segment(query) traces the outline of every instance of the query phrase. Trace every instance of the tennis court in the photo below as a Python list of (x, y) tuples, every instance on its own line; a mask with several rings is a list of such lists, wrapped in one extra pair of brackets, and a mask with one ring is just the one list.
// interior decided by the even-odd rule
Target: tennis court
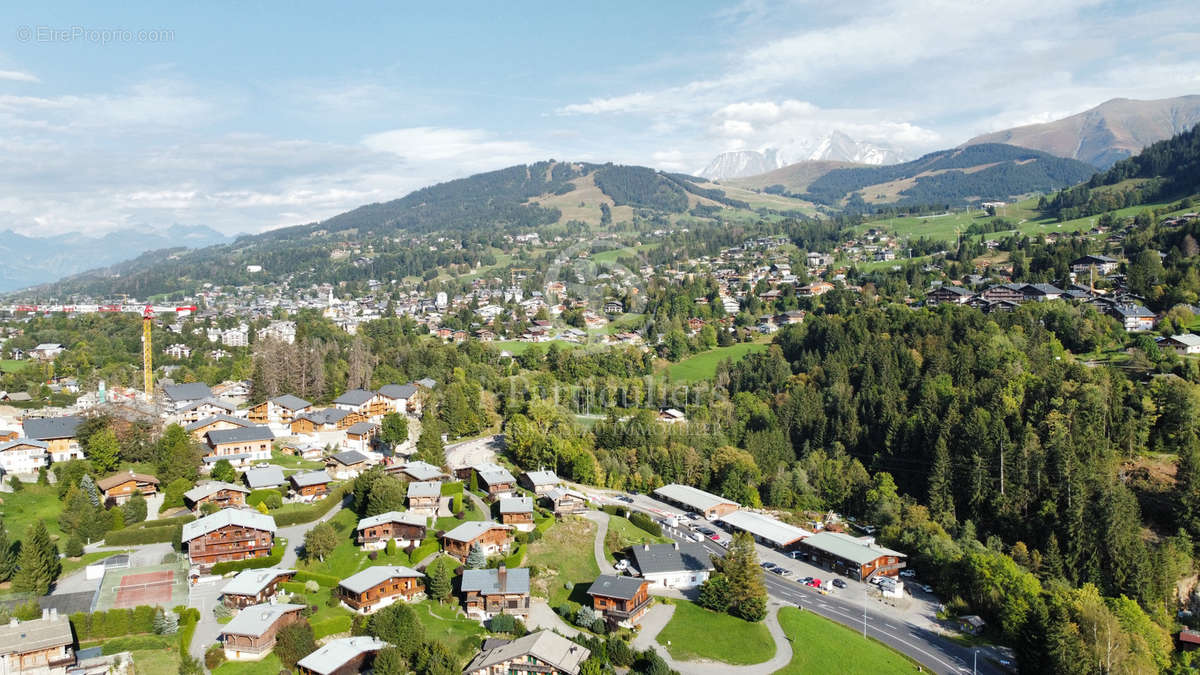
[(95, 601), (95, 610), (101, 611), (113, 608), (128, 608), (144, 605), (171, 607), (188, 602), (187, 565), (174, 555), (169, 555), (161, 564), (138, 567), (107, 568)]

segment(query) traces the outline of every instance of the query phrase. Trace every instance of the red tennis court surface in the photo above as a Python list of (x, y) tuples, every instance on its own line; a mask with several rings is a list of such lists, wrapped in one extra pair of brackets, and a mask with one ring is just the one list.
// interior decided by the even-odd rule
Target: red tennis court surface
[(170, 571), (161, 571), (128, 575), (122, 577), (113, 606), (117, 608), (129, 608), (141, 605), (152, 605), (170, 603), (175, 572)]

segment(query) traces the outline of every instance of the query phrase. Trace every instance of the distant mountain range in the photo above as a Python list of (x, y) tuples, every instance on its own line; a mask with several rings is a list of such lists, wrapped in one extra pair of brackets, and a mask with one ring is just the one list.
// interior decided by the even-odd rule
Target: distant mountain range
[(198, 248), (229, 242), (231, 238), (203, 225), (176, 225), (160, 230), (149, 228), (128, 228), (109, 232), (99, 237), (74, 232), (45, 237), (31, 237), (8, 230), (0, 231), (0, 257), (5, 262), (0, 268), (0, 291), (9, 291), (79, 273), (89, 269), (113, 264), (152, 250), (183, 247)]
[(1170, 138), (1191, 128), (1200, 122), (1200, 94), (1165, 99), (1144, 101), (1120, 98), (1110, 100), (1087, 111), (1052, 122), (1023, 126), (978, 136), (966, 142), (963, 146), (985, 143), (1002, 143), (1040, 150), (1057, 156), (1081, 160), (1099, 168), (1107, 168), (1117, 161), (1136, 154), (1152, 143)]
[(816, 161), (846, 162), (869, 165), (881, 165), (897, 163), (905, 159), (899, 151), (887, 145), (857, 141), (840, 131), (835, 131), (816, 139), (794, 140), (777, 148), (768, 148), (762, 151), (748, 150), (726, 152), (718, 155), (698, 175), (713, 180), (725, 180), (745, 177), (768, 172), (799, 162)]

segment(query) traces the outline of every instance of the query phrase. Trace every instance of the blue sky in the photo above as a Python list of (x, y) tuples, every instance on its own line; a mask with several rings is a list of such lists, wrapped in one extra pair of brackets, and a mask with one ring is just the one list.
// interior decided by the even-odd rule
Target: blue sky
[(357, 3), (334, 8), (327, 3), (122, 4), (108, 9), (82, 3), (0, 8), (0, 227), (31, 234), (179, 223), (208, 225), (226, 232), (250, 232), (321, 219), (367, 202), (392, 199), (429, 183), (544, 158), (625, 162), (695, 172), (722, 150), (774, 147), (840, 130), (857, 139), (891, 144), (911, 155), (957, 144), (978, 133), (1070, 115), (1117, 96), (1152, 99), (1200, 92), (1199, 19), (1187, 1), (1105, 2), (1101, 0), (843, 3), (750, 0), (740, 3)]

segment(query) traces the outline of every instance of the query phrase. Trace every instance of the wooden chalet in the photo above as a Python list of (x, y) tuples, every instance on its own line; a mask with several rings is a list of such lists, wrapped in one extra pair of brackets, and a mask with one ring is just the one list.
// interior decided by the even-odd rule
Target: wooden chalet
[(251, 422), (262, 425), (269, 424), (275, 424), (290, 425), (297, 416), (312, 411), (312, 403), (293, 395), (283, 395), (260, 403), (248, 409), (247, 416)]
[(389, 645), (376, 637), (364, 635), (332, 639), (296, 663), (296, 671), (301, 675), (352, 675), (370, 671), (376, 654)]
[(445, 553), (464, 562), (474, 546), (480, 546), (485, 555), (507, 553), (510, 547), (513, 527), (506, 525), (485, 521), (467, 521), (442, 536), (443, 549)]
[(419, 545), (426, 535), (427, 527), (427, 519), (425, 515), (409, 511), (405, 512), (392, 511), (361, 519), (356, 527), (356, 542), (366, 550), (375, 550), (384, 548), (388, 540), (396, 540), (398, 546), (405, 547)]
[(239, 609), (258, 604), (267, 603), (276, 597), (281, 584), (291, 580), (295, 574), (295, 570), (269, 568), (265, 569), (247, 569), (240, 572), (222, 588), (222, 603), (232, 609)]
[(230, 415), (223, 414), (205, 418), (184, 427), (197, 441), (205, 441), (209, 431), (223, 430), (253, 426), (248, 420)]
[(497, 568), (464, 570), (460, 584), (465, 611), (469, 617), (482, 620), (488, 619), (499, 614), (508, 614), (523, 617), (528, 615), (530, 608), (530, 577), (528, 568), (516, 568), (509, 570), (503, 564)]
[(593, 609), (604, 618), (610, 627), (631, 627), (640, 621), (650, 606), (649, 582), (640, 578), (611, 575), (601, 575), (589, 587), (588, 594), (592, 599)]
[(222, 459), (226, 459), (236, 466), (245, 466), (257, 462), (270, 460), (274, 434), (267, 426), (250, 426), (246, 427), (210, 431), (205, 434), (209, 450), (203, 459), (204, 463), (209, 467)]
[(207, 567), (220, 562), (266, 557), (270, 554), (276, 530), (273, 517), (251, 510), (227, 508), (183, 525), (181, 541), (186, 546), (191, 564)]
[(251, 492), (243, 486), (217, 481), (208, 481), (191, 489), (184, 494), (184, 502), (194, 513), (199, 513), (204, 504), (209, 503), (217, 504), (220, 508), (245, 506), (245, 497)]
[(227, 624), (221, 629), (220, 638), (226, 657), (231, 660), (248, 661), (257, 661), (266, 657), (275, 646), (277, 634), (283, 627), (302, 620), (301, 612), (306, 605), (294, 604), (259, 604), (245, 607)]
[(0, 624), (0, 673), (27, 673), (41, 675), (65, 675), (76, 663), (72, 628), (67, 616), (58, 614), (57, 609), (43, 609), (41, 619), (25, 620), (12, 619), (6, 624)]
[(534, 505), (532, 497), (512, 497), (500, 499), (499, 504), (500, 519), (503, 524), (513, 526), (515, 529), (528, 532), (534, 528)]
[(409, 512), (416, 513), (426, 516), (435, 516), (441, 502), (441, 483), (435, 482), (413, 482), (408, 484), (406, 497)]
[(123, 504), (129, 500), (134, 494), (140, 494), (146, 497), (156, 494), (159, 483), (158, 479), (152, 475), (135, 473), (131, 470), (125, 473), (119, 473), (96, 481), (97, 486), (101, 492), (106, 503)]
[(361, 389), (355, 389), (344, 393), (333, 401), (335, 407), (352, 413), (356, 413), (367, 419), (381, 417), (391, 411), (391, 405), (388, 399), (372, 391)]
[(521, 673), (536, 673), (540, 675), (579, 675), (582, 664), (590, 655), (590, 650), (575, 643), (551, 631), (544, 630), (512, 640), (492, 638), (485, 641), (480, 651), (463, 670), (463, 675), (515, 675)]
[(369, 613), (398, 601), (410, 601), (425, 592), (423, 573), (404, 566), (372, 566), (341, 581), (336, 591), (337, 595), (346, 606), (355, 611), (363, 613)]
[(561, 488), (555, 488), (546, 493), (543, 498), (556, 516), (578, 513), (586, 510), (588, 501), (585, 495), (573, 490)]
[(330, 484), (332, 480), (325, 470), (296, 473), (287, 478), (293, 491), (300, 499), (307, 501), (320, 498), (328, 494)]

